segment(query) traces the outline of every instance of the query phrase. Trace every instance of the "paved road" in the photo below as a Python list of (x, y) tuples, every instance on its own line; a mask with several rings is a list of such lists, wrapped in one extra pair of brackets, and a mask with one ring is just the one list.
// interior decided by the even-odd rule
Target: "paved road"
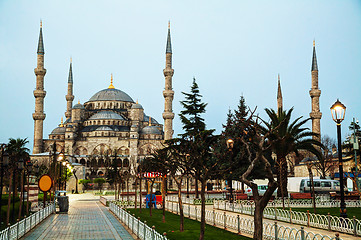
[(96, 197), (89, 193), (84, 194), (74, 195), (69, 195), (70, 205), (68, 214), (54, 214), (50, 216), (34, 229), (26, 235), (23, 239), (29, 240), (42, 239), (97, 239), (113, 239), (122, 240), (120, 239), (128, 240), (133, 239), (131, 236), (119, 222), (109, 211), (106, 207), (99, 203), (99, 197)]

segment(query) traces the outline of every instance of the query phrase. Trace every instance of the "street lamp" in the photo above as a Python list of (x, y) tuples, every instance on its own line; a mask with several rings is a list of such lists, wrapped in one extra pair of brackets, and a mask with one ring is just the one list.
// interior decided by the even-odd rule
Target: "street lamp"
[(62, 182), (62, 164), (63, 166), (62, 162), (64, 158), (64, 154), (65, 153), (61, 152), (58, 157), (57, 161), (60, 163), (59, 166), (59, 177), (58, 184), (58, 188), (59, 192), (61, 190)]
[[(189, 174), (187, 174), (187, 193), (186, 197), (189, 198)], [(190, 154), (186, 154), (187, 162), (189, 160), (190, 156)]]
[[(1, 177), (0, 184), (0, 188), (1, 186), (0, 193), (0, 210), (2, 207), (2, 197), (3, 183), (4, 167), (7, 167), (9, 163), (9, 155), (5, 149), (6, 148), (6, 144), (1, 144), (1, 160), (0, 179)], [(0, 227), (2, 224), (1, 211), (0, 214)]]
[[(230, 163), (232, 162), (233, 154), (233, 149), (234, 143), (233, 139), (229, 138), (226, 142), (228, 151), (230, 152)], [(230, 200), (231, 203), (233, 203), (233, 190), (232, 181), (232, 177), (230, 174), (229, 183)], [(229, 173), (232, 174), (232, 172)]]
[(337, 101), (330, 107), (331, 111), (333, 120), (336, 122), (337, 126), (337, 131), (338, 151), (339, 166), (340, 184), (341, 201), (340, 206), (340, 217), (345, 218), (347, 218), (347, 213), (344, 194), (344, 181), (343, 176), (344, 178), (343, 167), (342, 155), (341, 142), (341, 122), (344, 120), (346, 108), (337, 98)]

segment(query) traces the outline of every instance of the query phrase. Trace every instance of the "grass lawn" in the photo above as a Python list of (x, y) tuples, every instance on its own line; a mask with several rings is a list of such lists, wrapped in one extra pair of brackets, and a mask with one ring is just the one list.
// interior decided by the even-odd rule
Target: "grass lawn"
[[(316, 214), (326, 215), (329, 213), (334, 216), (340, 216), (340, 208), (317, 208), (317, 205), (316, 208)], [(353, 208), (347, 208), (347, 214), (349, 218), (353, 218), (354, 215), (356, 218), (361, 220), (361, 209), (359, 208), (351, 207)], [(310, 213), (314, 213), (313, 208), (308, 208), (310, 209), (304, 208), (292, 208), (292, 211), (307, 212), (308, 209)]]
[[(179, 223), (180, 219), (178, 215), (172, 213), (166, 212), (165, 223), (162, 222), (162, 210), (158, 210), (152, 209), (152, 217), (149, 216), (149, 209), (142, 209), (142, 213), (140, 214), (138, 209), (128, 209), (133, 215), (134, 213), (136, 217), (140, 217), (141, 221), (147, 221), (147, 225), (151, 227), (154, 225), (157, 232), (162, 233), (167, 232), (167, 238), (172, 239), (193, 240), (199, 238), (200, 230), (200, 222), (186, 218), (184, 218), (184, 232), (179, 232)], [(205, 235), (205, 239), (210, 240), (215, 240), (224, 239), (231, 240), (252, 239), (247, 237), (241, 236), (206, 224)]]

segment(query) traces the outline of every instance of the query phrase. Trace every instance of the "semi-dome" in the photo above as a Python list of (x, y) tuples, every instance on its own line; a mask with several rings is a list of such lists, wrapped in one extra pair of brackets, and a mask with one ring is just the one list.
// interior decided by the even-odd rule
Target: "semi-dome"
[[(145, 113), (144, 115), (144, 120), (142, 121), (147, 122), (149, 122), (149, 115), (148, 117)], [(151, 123), (154, 124), (159, 124), (152, 116), (151, 119)]]
[(131, 108), (134, 109), (143, 109), (142, 105), (138, 103), (134, 104), (133, 104)]
[(144, 127), (141, 131), (141, 134), (155, 134), (160, 135), (161, 133), (157, 127), (155, 126), (146, 126), (148, 127)]
[(107, 119), (120, 120), (124, 120), (124, 118), (120, 115), (112, 111), (101, 111), (93, 115), (88, 119), (90, 120), (94, 120)]
[(66, 128), (62, 126), (60, 126), (56, 128), (51, 132), (51, 135), (64, 135), (65, 133)]
[(83, 105), (79, 103), (77, 105), (76, 103), (73, 107), (73, 109), (85, 109)]
[(122, 91), (114, 88), (108, 88), (98, 92), (91, 97), (89, 101), (119, 101), (130, 102), (134, 102), (132, 98), (129, 95)]

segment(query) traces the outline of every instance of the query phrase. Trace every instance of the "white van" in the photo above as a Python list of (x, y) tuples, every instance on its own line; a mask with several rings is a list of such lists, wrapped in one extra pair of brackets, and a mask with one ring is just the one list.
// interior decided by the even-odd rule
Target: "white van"
[[(339, 192), (340, 190), (340, 183), (338, 180), (320, 179), (315, 179), (313, 180), (314, 184), (314, 189), (315, 193), (322, 193), (335, 192)], [(311, 192), (311, 180), (309, 179), (302, 179), (300, 185), (300, 192), (303, 193)], [(346, 193), (347, 190), (347, 187), (345, 185), (344, 189)]]

